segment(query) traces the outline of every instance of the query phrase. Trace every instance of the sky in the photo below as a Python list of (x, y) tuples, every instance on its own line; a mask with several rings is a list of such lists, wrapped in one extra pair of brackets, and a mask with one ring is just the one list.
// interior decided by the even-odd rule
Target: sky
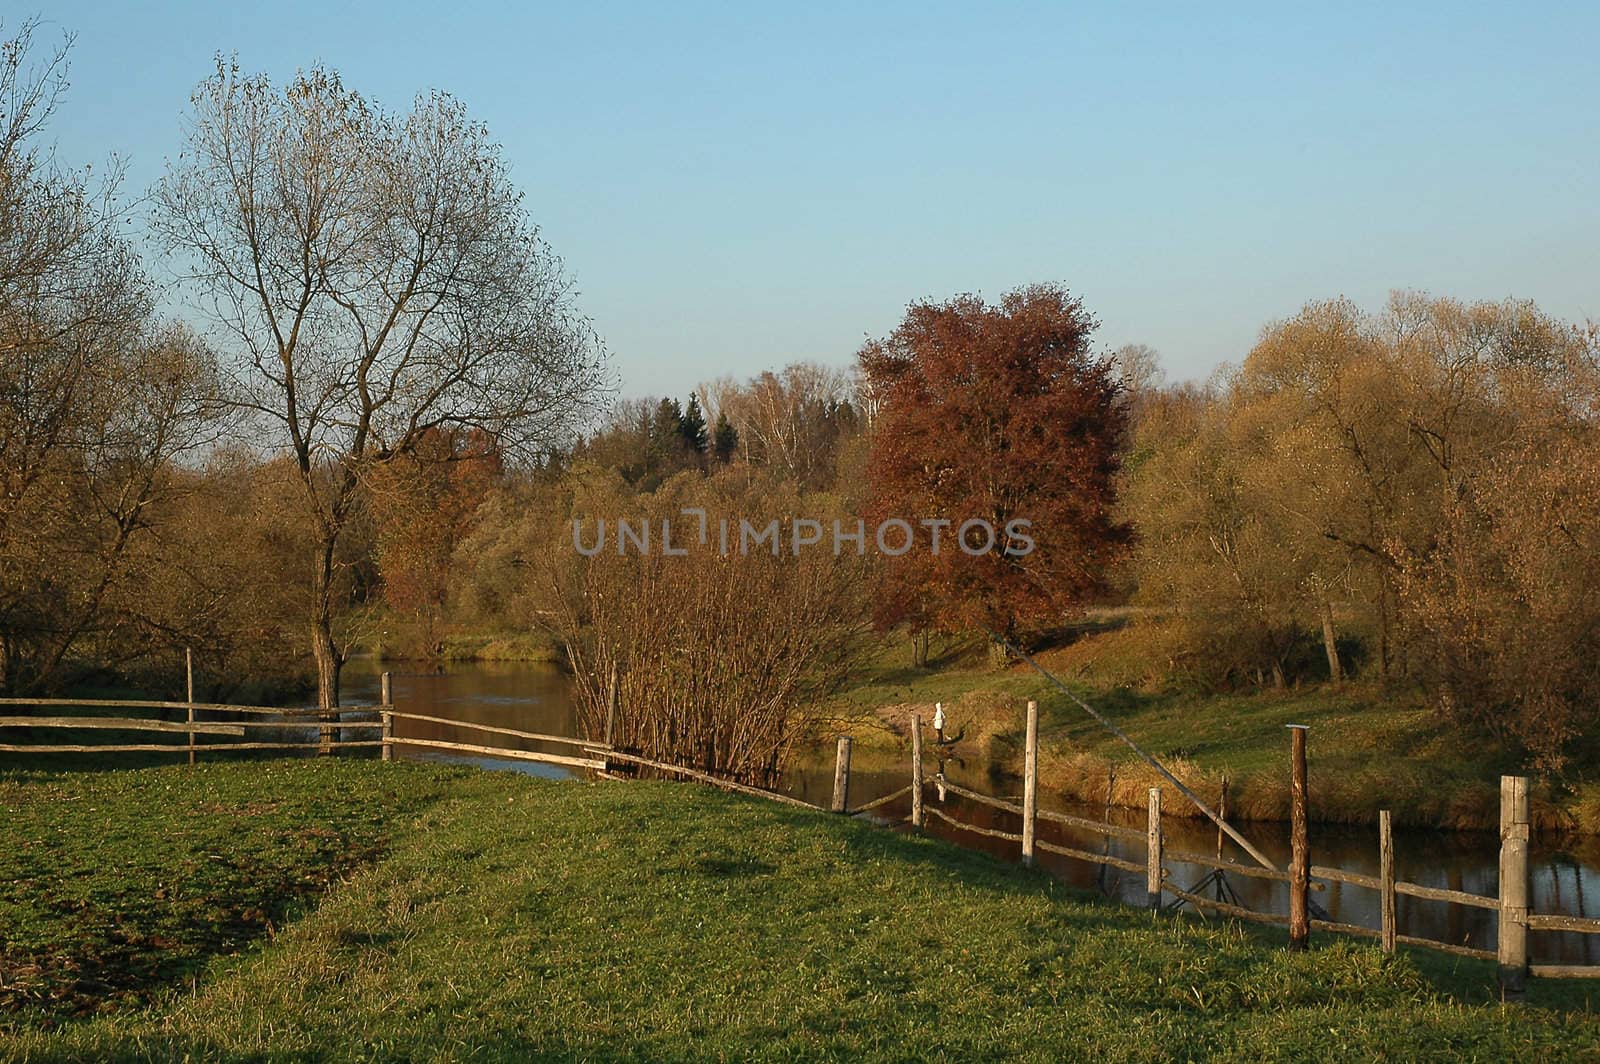
[(536, 222), (576, 279), (581, 307), (605, 339), (625, 395), (685, 394), (703, 378), (750, 375), (800, 359), (846, 365), (865, 339), (891, 331), (910, 302), (976, 292), (991, 299), (1028, 282), (1064, 283), (1100, 321), (1097, 344), (1149, 343), (1174, 379), (1205, 378), (1219, 362), (1241, 360), (1264, 325), (1315, 299), (1345, 296), (1374, 309), (1397, 287), (1471, 299), (1530, 298), (1565, 319), (1600, 318), (1600, 5), (1343, 4), (1270, 6), (1061, 4), (573, 4), (108, 3), (51, 0), (46, 29), (75, 34), (69, 94), (48, 134), (66, 163), (122, 158), (131, 194), (149, 187), (179, 150), (189, 95), (223, 52), (281, 82), (318, 60), (339, 70), (348, 86), (396, 110), (432, 87), (458, 95), (501, 143)]

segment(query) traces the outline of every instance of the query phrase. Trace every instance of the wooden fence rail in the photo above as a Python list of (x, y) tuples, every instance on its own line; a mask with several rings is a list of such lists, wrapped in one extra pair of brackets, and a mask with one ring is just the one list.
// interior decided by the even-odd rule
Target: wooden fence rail
[[(182, 741), (169, 743), (53, 741), (0, 742), (0, 753), (25, 754), (169, 754), (185, 756), (192, 765), (200, 753), (319, 750), (319, 742), (312, 739), (273, 739), (230, 742), (203, 742), (200, 737), (245, 739), (254, 729), (305, 729), (324, 724), (342, 735), (329, 752), (380, 748), (384, 739), (343, 739), (343, 732), (372, 732), (384, 729), (382, 721), (371, 717), (384, 706), (341, 708), (330, 721), (317, 709), (138, 699), (34, 698), (0, 697), (0, 706), (42, 709), (98, 709), (114, 711), (116, 716), (58, 714), (44, 715), (0, 714), (0, 736), (18, 730), (56, 732), (152, 732), (183, 737)], [(184, 713), (185, 719), (177, 721), (129, 714), (142, 710)], [(196, 713), (244, 715), (246, 719), (200, 720)], [(368, 719), (349, 719), (348, 714), (362, 714)], [(254, 719), (269, 715), (279, 719)]]
[[(920, 720), (912, 719), (910, 785), (850, 811), (856, 813), (878, 810), (911, 791), (911, 827), (920, 831), (929, 816), (960, 831), (1018, 844), (1026, 864), (1040, 851), (1147, 876), (1147, 905), (1159, 909), (1163, 896), (1238, 919), (1289, 928), (1292, 948), (1303, 947), (1311, 930), (1374, 938), (1387, 953), (1403, 945), (1480, 959), (1498, 960), (1501, 991), (1508, 1000), (1520, 997), (1526, 977), (1600, 978), (1600, 966), (1529, 964), (1526, 935), (1533, 930), (1600, 934), (1600, 919), (1529, 912), (1531, 888), (1527, 858), (1528, 820), (1526, 778), (1509, 776), (1502, 779), (1502, 845), (1498, 894), (1491, 896), (1398, 880), (1394, 873), (1392, 819), (1387, 809), (1379, 814), (1378, 876), (1312, 863), (1307, 818), (1306, 728), (1296, 725), (1291, 733), (1291, 763), (1295, 804), (1294, 854), (1287, 870), (1245, 864), (1217, 856), (1167, 850), (1161, 825), (1161, 788), (1152, 788), (1145, 830), (1038, 808), (1036, 706), (1029, 703), (1024, 756), (1024, 795), (1021, 803), (983, 794), (953, 782), (938, 773), (930, 779), (923, 774)], [(1492, 950), (1397, 933), (1396, 899), (1399, 895), (1498, 913), (1497, 948)], [(1262, 912), (1174, 885), (1168, 863), (1197, 865), (1232, 875), (1287, 884), (1291, 901), (1285, 912)], [(1380, 927), (1372, 928), (1313, 916), (1306, 891), (1325, 891), (1330, 881), (1376, 891), (1380, 898)], [(1144, 845), (1144, 863), (1036, 838), (1034, 825), (1043, 820), (1112, 839)], [(968, 823), (941, 807), (952, 796), (1021, 818), (1020, 832)], [(849, 784), (849, 743), (841, 739), (835, 767), (834, 809), (842, 811)], [(933, 789), (936, 804), (929, 804), (923, 788)]]
[[(153, 732), (182, 736), (185, 741), (172, 743), (88, 742), (0, 742), (0, 753), (43, 754), (115, 754), (130, 753), (186, 755), (190, 764), (196, 763), (198, 754), (255, 751), (334, 753), (378, 749), (383, 760), (392, 760), (395, 748), (412, 747), (500, 759), (544, 763), (570, 769), (604, 770), (605, 759), (584, 754), (589, 740), (397, 710), (393, 704), (391, 675), (387, 671), (380, 676), (380, 701), (377, 705), (345, 707), (329, 712), (313, 707), (277, 707), (193, 701), (193, 658), (186, 653), (186, 700), (0, 697), (0, 707), (103, 709), (119, 716), (0, 714), (0, 738), (12, 729), (104, 732)], [(396, 721), (410, 721), (547, 744), (577, 747), (571, 754), (395, 734)], [(292, 740), (203, 742), (200, 737), (245, 739), (253, 729), (304, 729), (306, 736)], [(140, 710), (184, 713), (183, 721), (129, 715)], [(227, 720), (198, 719), (198, 713), (230, 716)], [(350, 732), (379, 734), (370, 738), (346, 739)]]
[(604, 763), (614, 761), (657, 770), (681, 776), (734, 792), (767, 799), (815, 811), (816, 806), (797, 798), (775, 792), (749, 786), (721, 778), (712, 774), (612, 749), (591, 743), (587, 749)]

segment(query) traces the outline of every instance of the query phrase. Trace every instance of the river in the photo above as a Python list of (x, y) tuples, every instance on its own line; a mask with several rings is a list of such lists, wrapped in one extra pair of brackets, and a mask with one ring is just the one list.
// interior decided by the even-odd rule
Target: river
[[(552, 665), (525, 663), (454, 664), (434, 673), (400, 667), (393, 672), (394, 702), (401, 709), (433, 716), (560, 735), (577, 735), (577, 716), (566, 677)], [(1396, 829), (1395, 862), (1398, 879), (1489, 896), (1496, 894), (1498, 840), (1492, 833)], [(1532, 851), (1533, 910), (1584, 916), (1600, 914), (1600, 840), (1589, 838), (1535, 838)], [(1496, 916), (1489, 911), (1401, 896), (1397, 900), (1399, 933), (1493, 950)], [(1313, 862), (1375, 875), (1378, 871), (1377, 829), (1313, 824), (1311, 834)], [(849, 802), (855, 807), (904, 787), (910, 780), (905, 753), (860, 747), (853, 756)], [(1041, 852), (1039, 865), (1065, 882), (1143, 905), (1144, 877)], [(823, 806), (831, 796), (834, 751), (831, 743), (801, 751), (784, 779), (783, 790)], [(1379, 918), (1376, 892), (1332, 882), (1311, 897), (1334, 920), (1377, 928)], [(1530, 947), (1534, 963), (1600, 964), (1600, 936), (1535, 931)], [(397, 721), (396, 735), (538, 750), (539, 743), (414, 721)], [(1021, 784), (980, 763), (952, 762), (942, 765), (948, 779), (976, 791), (1016, 800)], [(1204, 821), (1170, 817), (1163, 822), (1167, 847), (1175, 852), (1215, 853), (1218, 832)], [(1286, 884), (1235, 876), (1226, 883), (1242, 905), (1261, 911), (1283, 912), (1287, 909)], [(401, 756), (458, 761), (558, 778), (570, 775), (561, 767), (502, 759), (463, 757), (413, 747)], [(1013, 861), (1019, 856), (1016, 844), (961, 831), (928, 817), (927, 832)], [(1285, 864), (1289, 853), (1287, 824), (1249, 821), (1238, 826), (1268, 857)], [(357, 659), (346, 669), (345, 693), (351, 705), (378, 700), (378, 665)], [(951, 814), (972, 823), (1018, 831), (1017, 817), (952, 797), (944, 805)], [(1088, 850), (1102, 850), (1104, 837), (1040, 821), (1038, 838)], [(1040, 794), (1040, 806), (1099, 820), (1107, 811)], [(1186, 888), (1201, 882), (1211, 869), (1169, 861), (1173, 882)], [(885, 823), (902, 821), (910, 811), (909, 796), (874, 811)], [(1142, 844), (1112, 840), (1110, 853), (1142, 863)], [(1111, 809), (1111, 821), (1143, 830), (1143, 811)], [(1223, 852), (1233, 860), (1242, 857), (1232, 844)], [(1314, 755), (1309, 766), (1314, 789), (1316, 767)], [(931, 777), (937, 765), (930, 759), (925, 771)], [(554, 752), (570, 753), (570, 747), (546, 747)], [(1182, 797), (1167, 795), (1168, 808)]]

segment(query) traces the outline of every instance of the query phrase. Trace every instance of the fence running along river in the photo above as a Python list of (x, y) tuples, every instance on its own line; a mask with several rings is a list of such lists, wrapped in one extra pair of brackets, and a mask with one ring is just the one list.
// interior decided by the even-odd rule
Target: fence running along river
[[(877, 812), (909, 794), (909, 825), (920, 832), (930, 816), (955, 829), (1017, 844), (1026, 865), (1041, 851), (1145, 877), (1147, 906), (1154, 909), (1184, 904), (1237, 919), (1289, 928), (1291, 948), (1303, 948), (1311, 930), (1373, 938), (1388, 953), (1403, 945), (1497, 961), (1502, 994), (1509, 1000), (1522, 997), (1527, 977), (1600, 978), (1600, 965), (1530, 964), (1528, 938), (1530, 930), (1600, 934), (1600, 918), (1530, 912), (1528, 780), (1521, 776), (1502, 776), (1498, 887), (1493, 897), (1396, 879), (1390, 811), (1381, 811), (1378, 829), (1379, 875), (1313, 864), (1306, 834), (1305, 729), (1294, 730), (1294, 846), (1288, 869), (1261, 858), (1252, 864), (1167, 848), (1162, 827), (1162, 788), (1150, 788), (1145, 830), (1038, 808), (1038, 704), (1028, 702), (1023, 795), (1020, 803), (983, 794), (924, 771), (921, 718), (911, 720), (911, 752), (907, 786), (852, 808), (849, 803), (851, 739), (838, 739), (831, 812), (852, 815)], [(602, 778), (624, 779), (644, 768), (807, 809), (819, 808), (793, 796), (754, 787), (589, 740), (399, 710), (393, 703), (390, 674), (382, 673), (378, 704), (329, 711), (195, 702), (191, 677), (185, 701), (92, 699), (0, 698), (0, 707), (114, 710), (122, 715), (0, 715), (0, 738), (12, 729), (150, 733), (181, 737), (173, 742), (0, 742), (0, 753), (51, 754), (174, 754), (196, 763), (202, 754), (263, 751), (330, 754), (375, 749), (386, 762), (404, 747), (533, 762), (593, 772)], [(1397, 933), (1397, 896), (1490, 911), (1498, 916), (1495, 951)], [(1288, 912), (1263, 912), (1231, 901), (1220, 885), (1215, 897), (1174, 885), (1168, 863), (1196, 865), (1226, 876), (1269, 880), (1290, 885)], [(1320, 918), (1309, 894), (1337, 882), (1379, 894), (1379, 929)], [(395, 735), (396, 720), (441, 725), (485, 735), (561, 746), (565, 753)], [(1104, 837), (1144, 846), (1144, 862), (1038, 839), (1040, 820)], [(951, 796), (1020, 818), (1020, 832), (973, 824), (953, 814)]]
[[(982, 794), (937, 775), (924, 777), (921, 720), (913, 715), (908, 785), (855, 807), (849, 804), (851, 740), (842, 736), (837, 743), (831, 812), (852, 815), (876, 812), (910, 794), (911, 810), (905, 820), (919, 832), (931, 817), (962, 831), (1017, 844), (1024, 864), (1032, 864), (1038, 853), (1048, 853), (1144, 876), (1147, 906), (1154, 910), (1184, 904), (1241, 920), (1288, 928), (1291, 948), (1304, 948), (1312, 930), (1373, 938), (1390, 954), (1401, 944), (1497, 962), (1502, 996), (1509, 1001), (1523, 997), (1527, 977), (1600, 978), (1600, 965), (1530, 964), (1528, 942), (1530, 930), (1600, 934), (1600, 919), (1532, 912), (1529, 855), (1530, 819), (1526, 777), (1502, 776), (1499, 881), (1494, 897), (1397, 879), (1391, 813), (1382, 810), (1378, 827), (1379, 875), (1372, 875), (1313, 863), (1307, 834), (1305, 728), (1292, 732), (1294, 848), (1288, 868), (1279, 868), (1264, 860), (1251, 864), (1166, 847), (1162, 823), (1162, 788), (1150, 787), (1145, 830), (1038, 808), (1038, 711), (1036, 702), (1028, 702), (1024, 760), (1024, 793), (1020, 803)], [(1398, 896), (1489, 911), (1497, 915), (1497, 949), (1489, 950), (1398, 933), (1396, 912)], [(1287, 912), (1264, 912), (1200, 892), (1200, 884), (1186, 890), (1172, 882), (1169, 863), (1196, 865), (1226, 875), (1288, 883), (1290, 896)], [(1381, 900), (1379, 929), (1321, 918), (1309, 895), (1325, 889), (1332, 882), (1375, 891)], [(588, 753), (609, 763), (604, 775), (615, 777), (614, 764), (642, 766), (732, 790), (813, 809), (817, 807), (793, 797), (742, 785), (701, 772), (591, 744)], [(1144, 846), (1145, 862), (1037, 839), (1040, 820)], [(1020, 832), (970, 823), (954, 815), (948, 802), (951, 796), (1021, 818)]]

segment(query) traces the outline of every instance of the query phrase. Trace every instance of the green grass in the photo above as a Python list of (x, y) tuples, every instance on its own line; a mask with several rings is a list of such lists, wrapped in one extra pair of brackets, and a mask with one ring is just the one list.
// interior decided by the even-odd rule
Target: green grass
[(105, 772), (12, 775), (0, 779), (0, 816), (7, 844), (0, 853), (0, 1009), (19, 1022), (47, 1022), (112, 1006), (147, 1001), (164, 987), (194, 977), (211, 957), (236, 951), (281, 927), (339, 877), (385, 852), (393, 824), (438, 797), (445, 782), (459, 773), (431, 770), (384, 774), (361, 762), (280, 760)]
[[(1393, 809), (1398, 824), (1491, 829), (1498, 823), (1498, 779), (1519, 766), (1496, 754), (1487, 742), (1453, 737), (1413, 695), (1395, 694), (1364, 683), (1239, 694), (1205, 694), (1170, 686), (1138, 686), (1113, 683), (1095, 657), (1095, 640), (1115, 645), (1120, 636), (1093, 635), (1071, 646), (1039, 655), (1040, 662), (1143, 746), (1214, 798), (1222, 776), (1229, 776), (1232, 808), (1243, 818), (1282, 819), (1289, 809), (1286, 724), (1308, 724), (1313, 816), (1327, 822), (1374, 823), (1380, 808)], [(1023, 705), (1032, 698), (1040, 703), (1044, 783), (1066, 795), (1102, 802), (1108, 769), (1115, 765), (1131, 802), (1143, 807), (1145, 781), (1136, 755), (1025, 663), (996, 669), (975, 640), (953, 640), (939, 648), (928, 669), (912, 668), (907, 639), (874, 642), (827, 712), (864, 740), (902, 741), (877, 725), (881, 707), (916, 705), (927, 724), (934, 702), (944, 702), (952, 726), (1004, 764), (1020, 767)], [(1535, 795), (1538, 819), (1548, 825), (1581, 819), (1572, 799), (1540, 791)]]
[[(1479, 1004), (1492, 980), (1488, 965), (1387, 958), (1369, 946), (1339, 942), (1291, 956), (1270, 936), (1188, 917), (1160, 917), (1084, 897), (1045, 877), (930, 839), (686, 785), (559, 782), (395, 763), (235, 764), (7, 782), (4, 805), (39, 845), (28, 858), (4, 855), (5, 936), (90, 954), (135, 921), (143, 956), (182, 941), (183, 962), (156, 967), (139, 993), (107, 997), (94, 1014), (8, 1003), (0, 1056), (15, 1059), (848, 1059), (852, 1060), (1089, 1059), (1579, 1059), (1600, 1054), (1600, 1022), (1582, 1012)], [(1581, 1002), (1560, 984), (1534, 983), (1535, 1003)], [(218, 917), (272, 905), (271, 924)]]

